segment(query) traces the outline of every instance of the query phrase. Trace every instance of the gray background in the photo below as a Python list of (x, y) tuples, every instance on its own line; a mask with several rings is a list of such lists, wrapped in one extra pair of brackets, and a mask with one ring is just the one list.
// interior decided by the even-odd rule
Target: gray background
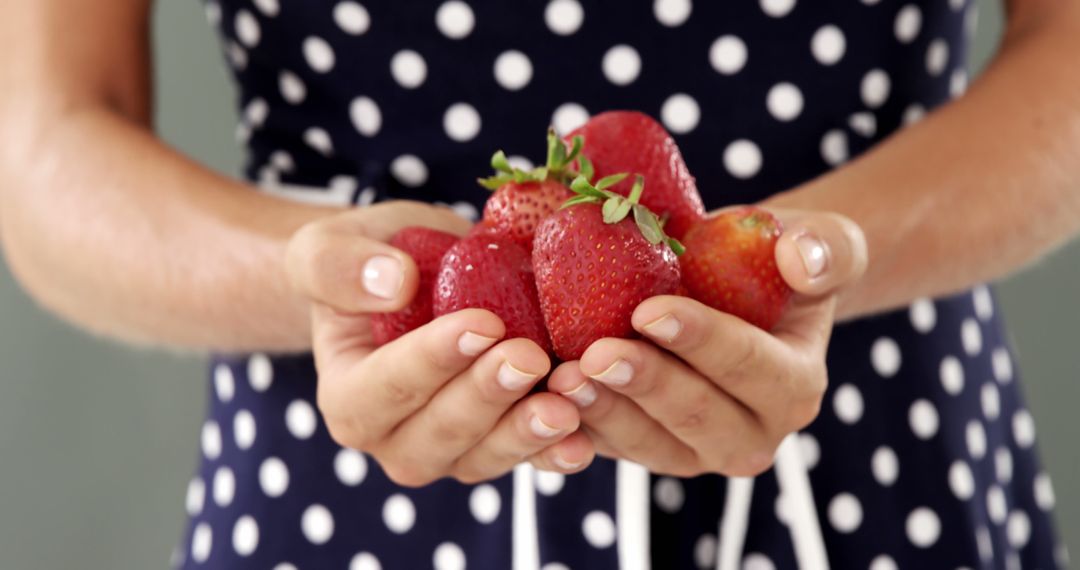
[[(197, 441), (206, 388), (201, 358), (131, 350), (80, 334), (34, 307), (0, 263), (0, 569), (74, 568), (115, 569), (164, 567), (183, 523), (183, 496), (197, 456)], [(1076, 343), (1080, 304), (1068, 293), (1080, 291), (1080, 244), (1075, 244), (997, 288), (1019, 352), (1046, 462), (1056, 477), (1060, 527), (1070, 546), (1080, 546), (1080, 488), (1067, 477), (1080, 465), (1080, 446), (1075, 445), (1075, 404), (1080, 398), (1080, 362)], [(232, 88), (223, 69), (216, 40), (206, 25), (198, 2), (173, 0), (159, 3), (155, 19), (159, 130), (163, 137), (187, 153), (222, 172), (236, 172), (241, 156), (233, 142)], [(974, 65), (980, 66), (994, 50), (1002, 26), (997, 2), (983, 1)]]

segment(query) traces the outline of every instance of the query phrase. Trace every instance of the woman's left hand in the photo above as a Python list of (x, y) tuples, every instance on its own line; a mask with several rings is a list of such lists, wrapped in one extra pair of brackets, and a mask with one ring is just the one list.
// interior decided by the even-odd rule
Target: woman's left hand
[(652, 341), (606, 338), (593, 343), (579, 361), (563, 363), (551, 376), (548, 388), (571, 399), (581, 408), (581, 421), (601, 455), (632, 460), (658, 473), (687, 477), (709, 472), (738, 477), (756, 475), (771, 466), (775, 451), (784, 436), (809, 424), (819, 412), (827, 381), (825, 356), (833, 324), (837, 292), (857, 281), (868, 263), (865, 239), (857, 225), (839, 215), (807, 212), (775, 212), (787, 228), (775, 248), (781, 274), (796, 293), (781, 322), (770, 333), (684, 296), (651, 297), (636, 308), (632, 318), (633, 328)]

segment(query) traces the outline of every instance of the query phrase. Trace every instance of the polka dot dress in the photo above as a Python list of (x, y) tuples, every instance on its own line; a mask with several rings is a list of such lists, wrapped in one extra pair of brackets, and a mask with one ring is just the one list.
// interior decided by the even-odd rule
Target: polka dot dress
[[(237, 138), (250, 152), (245, 174), (267, 192), (311, 203), (364, 206), (380, 200), (415, 199), (446, 204), (474, 219), (487, 194), (474, 183), (497, 147), (522, 167), (542, 161), (545, 127), (567, 132), (604, 109), (638, 109), (657, 117), (675, 136), (710, 208), (757, 201), (843, 164), (966, 89), (966, 42), (977, 16), (971, 0), (745, 0), (721, 2), (682, 0), (438, 0), (209, 0), (204, 6), (241, 90)], [(366, 455), (333, 444), (314, 404), (316, 376), (311, 358), (256, 355), (217, 356), (210, 365), (210, 410), (201, 430), (201, 465), (186, 489), (187, 531), (173, 559), (182, 568), (349, 569), (500, 569), (713, 568), (724, 558), (747, 570), (797, 567), (790, 526), (804, 514), (771, 470), (752, 481), (748, 513), (736, 526), (723, 519), (738, 484), (715, 475), (684, 479), (651, 475), (635, 464), (599, 460), (582, 474), (566, 477), (521, 466), (503, 478), (473, 487), (446, 480), (418, 489), (398, 488)], [(1036, 426), (1021, 397), (1018, 372), (990, 290), (982, 287), (949, 298), (916, 300), (909, 308), (838, 327), (828, 355), (831, 384), (819, 417), (796, 441), (806, 465), (828, 560), (833, 568), (1054, 568), (1068, 563), (1052, 526), (1053, 486), (1036, 457)], [(745, 540), (735, 540), (723, 529), (745, 527)]]

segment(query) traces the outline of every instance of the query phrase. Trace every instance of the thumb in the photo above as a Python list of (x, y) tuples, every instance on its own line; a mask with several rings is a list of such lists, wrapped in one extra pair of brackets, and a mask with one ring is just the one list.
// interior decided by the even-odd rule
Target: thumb
[(784, 230), (776, 245), (775, 258), (780, 273), (791, 288), (801, 295), (816, 297), (837, 292), (852, 285), (860, 279), (866, 270), (868, 259), (868, 248), (862, 229), (853, 221), (843, 215), (827, 212), (779, 210), (774, 212), (784, 225)]

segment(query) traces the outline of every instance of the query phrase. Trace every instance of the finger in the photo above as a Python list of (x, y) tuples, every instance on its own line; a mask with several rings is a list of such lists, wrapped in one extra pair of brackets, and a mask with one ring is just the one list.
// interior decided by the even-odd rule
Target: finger
[(587, 468), (595, 458), (596, 450), (591, 439), (584, 431), (579, 429), (560, 441), (531, 456), (529, 460), (532, 465), (538, 469), (546, 471), (554, 471), (568, 474), (580, 472)]
[(491, 432), (472, 449), (459, 458), (451, 470), (451, 475), (464, 482), (475, 482), (491, 479), (511, 470), (514, 466), (566, 437), (578, 429), (580, 425), (580, 415), (575, 406), (564, 398), (548, 393), (537, 393), (519, 402), (502, 418)]
[[(349, 431), (341, 437), (348, 437), (349, 446), (367, 450), (370, 445), (384, 438), (391, 429), (426, 404), (445, 383), (471, 366), (477, 357), (505, 334), (505, 328), (501, 320), (491, 312), (480, 309), (467, 309), (438, 318), (359, 359), (316, 354), (321, 377), (318, 386), (319, 406), (329, 423)], [(317, 339), (322, 332), (315, 330)]]
[(428, 404), (400, 424), (380, 446), (405, 463), (422, 465), (415, 470), (426, 471), (433, 479), (446, 472), (457, 459), (476, 445), (489, 433), (511, 406), (527, 394), (539, 378), (547, 374), (550, 364), (547, 354), (531, 340), (519, 338), (500, 343), (486, 352), (468, 369), (448, 383), (432, 397)]
[(818, 296), (834, 292), (852, 285), (862, 277), (868, 262), (868, 249), (866, 239), (860, 227), (849, 218), (836, 213), (779, 210), (774, 212), (784, 225), (784, 230), (776, 245), (775, 256), (778, 269), (785, 280), (796, 292), (803, 295)]
[(596, 395), (591, 404), (580, 409), (581, 420), (590, 432), (595, 434), (613, 448), (619, 456), (648, 466), (652, 471), (682, 476), (692, 476), (700, 473), (702, 469), (695, 451), (643, 411), (639, 406), (626, 397), (616, 393), (584, 376), (580, 371), (577, 362), (568, 362), (557, 368), (549, 379), (548, 389), (561, 393), (571, 392), (586, 382), (592, 383)]

